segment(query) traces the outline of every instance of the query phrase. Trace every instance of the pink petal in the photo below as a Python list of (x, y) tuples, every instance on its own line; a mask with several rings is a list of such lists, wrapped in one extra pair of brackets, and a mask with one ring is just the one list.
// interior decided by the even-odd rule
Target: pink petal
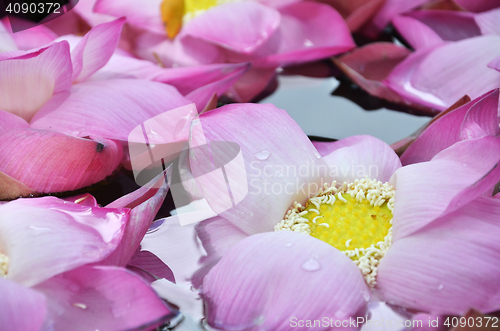
[[(492, 35), (465, 39), (461, 41), (446, 44), (433, 49), (427, 49), (416, 52), (408, 57), (396, 67), (386, 81), (389, 87), (406, 99), (443, 110), (466, 94), (472, 98), (476, 98), (488, 91), (499, 86), (500, 82), (500, 74), (486, 66), (489, 62), (500, 54), (500, 37)], [(476, 52), (479, 48), (482, 52)]]
[[(500, 35), (500, 8), (498, 8), (493, 10), (479, 14), (475, 14), (474, 18), (481, 31), (482, 34), (495, 34)], [(500, 7), (500, 0), (498, 4)]]
[(268, 68), (264, 68), (256, 67), (252, 66), (233, 86), (227, 94), (233, 99), (239, 102), (250, 102), (261, 93), (266, 90), (269, 85), (274, 81), (277, 74), (275, 67)]
[[(107, 15), (94, 12), (94, 6), (97, 0), (78, 0), (78, 6), (73, 7), (72, 11), (76, 13), (78, 17), (82, 18), (92, 27), (100, 24), (109, 22), (117, 18)], [(63, 15), (66, 16), (67, 14)]]
[[(100, 265), (112, 265), (123, 266), (127, 265), (130, 260), (139, 247), (140, 243), (155, 217), (164, 200), (169, 188), (167, 183), (165, 180), (160, 189), (158, 189), (154, 196), (137, 206), (133, 208), (130, 214), (130, 218), (127, 223), (123, 237), (117, 248), (105, 259), (99, 262)], [(108, 207), (111, 205), (115, 208), (117, 208), (118, 203), (111, 203)]]
[(56, 93), (69, 90), (71, 86), (71, 62), (69, 52), (69, 46), (67, 42), (60, 42), (43, 49), (17, 57), (9, 58), (0, 60), (0, 70), (2, 74), (0, 78), (0, 109), (13, 113), (29, 121), (37, 110)]
[(101, 260), (112, 252), (117, 246), (123, 234), (125, 223), (129, 217), (129, 210), (110, 209), (82, 206), (64, 201), (53, 197), (19, 199), (0, 206), (1, 212), (0, 226), (3, 234), (1, 251), (9, 257), (9, 265), (7, 278), (23, 285), (30, 286), (40, 283), (53, 276), (85, 264)]
[[(200, 115), (200, 122), (203, 132), (202, 138), (208, 142), (221, 142), (220, 148), (214, 143), (209, 155), (208, 145), (191, 148), (190, 163), (195, 178), (210, 206), (216, 213), (226, 210), (219, 214), (247, 234), (271, 231), (282, 218), (295, 200), (303, 203), (318, 190), (324, 178), (328, 178), (326, 165), (307, 137), (300, 128), (284, 111), (267, 104), (233, 104)], [(228, 195), (228, 189), (221, 172), (219, 165), (215, 167), (216, 171), (209, 170), (214, 159), (217, 165), (230, 156), (235, 161), (224, 165), (235, 203), (234, 207)], [(240, 152), (235, 157), (233, 148), (236, 143)], [(191, 134), (191, 147), (197, 136)], [(303, 175), (298, 178), (297, 174), (300, 168)]]
[[(157, 75), (163, 71), (161, 67), (149, 61), (138, 59), (128, 55), (120, 54), (115, 52), (110, 58), (108, 62), (100, 69), (89, 78), (89, 80), (99, 80), (119, 78), (131, 78), (153, 80)], [(125, 71), (124, 68), (128, 68)]]
[(121, 18), (108, 23), (104, 23), (93, 28), (85, 35), (71, 53), (71, 57), (73, 65), (73, 70), (72, 81), (84, 81), (106, 64), (112, 55), (118, 43), (122, 27), (125, 22), (125, 18)]
[(153, 329), (172, 318), (176, 314), (161, 301), (153, 290), (141, 279), (125, 269), (114, 267), (91, 267), (85, 266), (52, 278), (41, 284), (37, 285), (35, 289), (44, 293), (47, 299), (47, 306), (53, 317), (54, 329), (59, 330), (120, 330)]
[(465, 205), (485, 192), (492, 192), (494, 186), (500, 179), (500, 169), (498, 165), (500, 158), (497, 152), (500, 147), (500, 139), (490, 136), (458, 142), (437, 154), (431, 161), (409, 165), (401, 168), (393, 176), (390, 182), (396, 189), (395, 205), (393, 213), (394, 217), (394, 225), (393, 230), (395, 240), (406, 237), (429, 224), (435, 220)]
[[(385, 0), (373, 0), (369, 1), (362, 1), (362, 5), (354, 9), (345, 19), (348, 26), (351, 31), (357, 31), (366, 24), (368, 20), (372, 18), (381, 8), (385, 2)], [(348, 1), (351, 3), (353, 1)]]
[(219, 262), (220, 258), (226, 254), (233, 245), (244, 239), (248, 236), (230, 222), (220, 217), (215, 217), (199, 223), (196, 227), (196, 232), (208, 255), (203, 261), (203, 266), (197, 271), (192, 280), (194, 286), (199, 287), (202, 285), (203, 279), (215, 264)]
[(485, 313), (500, 309), (499, 288), (496, 275), (500, 272), (499, 254), (500, 246), (498, 239), (500, 229), (497, 216), (500, 212), (500, 200), (488, 198), (480, 198), (440, 219), (424, 230), (405, 238), (395, 241), (379, 265), (378, 286), (384, 299), (397, 305), (439, 314), (454, 315), (464, 314), (471, 306)]
[(267, 40), (277, 29), (280, 23), (280, 16), (279, 12), (269, 7), (267, 7), (257, 2), (245, 2), (228, 3), (219, 5), (208, 10), (201, 15), (194, 18), (184, 26), (181, 35), (189, 35), (239, 53), (249, 54), (253, 52)]
[(493, 9), (500, 6), (500, 1), (498, 0), (455, 0), (457, 3), (466, 9), (473, 12), (479, 12), (488, 10)]
[(127, 268), (135, 272), (140, 271), (138, 272), (146, 273), (151, 278), (152, 275), (152, 281), (163, 278), (172, 282), (175, 282), (175, 279), (172, 270), (155, 255), (148, 251), (142, 251), (138, 250), (132, 257), (128, 263)]
[(330, 168), (330, 172), (337, 181), (341, 183), (345, 181), (349, 182), (353, 182), (357, 179), (362, 179), (366, 176), (387, 183), (395, 171), (401, 168), (401, 163), (397, 155), (390, 146), (375, 137), (369, 136), (352, 136), (336, 142), (331, 143), (333, 151), (329, 154), (323, 157), (323, 158)]
[(145, 32), (138, 36), (135, 42), (135, 54), (140, 58), (152, 61), (154, 64), (159, 62), (168, 68), (174, 67), (193, 66), (203, 64), (208, 64), (225, 62), (225, 58), (223, 50), (219, 47), (213, 44), (202, 41), (193, 37), (180, 35), (172, 40), (167, 39), (164, 34), (160, 34)]
[(161, 0), (151, 0), (140, 2), (133, 0), (96, 0), (93, 10), (97, 13), (105, 14), (117, 17), (125, 16), (129, 23), (153, 32), (165, 34), (165, 30), (164, 25), (161, 19), (160, 10)]
[[(346, 320), (357, 315), (371, 296), (359, 270), (351, 260), (330, 245), (306, 235), (292, 232), (279, 232), (253, 235), (233, 247), (209, 273), (205, 278), (203, 284), (203, 296), (205, 300), (207, 321), (210, 326), (223, 329), (233, 329), (244, 328), (248, 330), (285, 330), (290, 328), (294, 321), (320, 319), (325, 316), (331, 317), (333, 323), (337, 320)], [(321, 325), (309, 330), (324, 330), (329, 326)]]
[(403, 15), (401, 16), (396, 16), (392, 21), (393, 24), (398, 31), (402, 36), (415, 50), (424, 49), (428, 47), (436, 46), (444, 43), (444, 41), (432, 28), (415, 18), (410, 16)]
[(46, 193), (68, 191), (88, 186), (102, 180), (111, 174), (120, 163), (122, 156), (122, 147), (113, 141), (102, 139), (96, 141), (69, 136), (54, 132), (29, 129), (10, 131), (3, 135), (0, 144), (0, 171), (27, 185), (36, 191)]
[[(207, 85), (218, 82), (227, 78), (236, 78), (249, 69), (249, 63), (239, 63), (237, 64), (215, 64), (165, 69), (160, 72), (154, 79), (156, 81), (168, 84), (174, 86), (181, 94), (186, 95)], [(221, 95), (224, 91), (217, 94)]]
[(373, 16), (372, 22), (373, 26), (377, 31), (381, 31), (392, 19), (394, 17), (398, 15), (412, 10), (413, 9), (423, 5), (431, 0), (417, 0), (413, 1), (397, 0), (387, 0), (384, 5), (374, 17)]
[[(12, 38), (13, 38), (16, 44), (18, 49), (23, 50), (30, 50), (41, 47), (45, 46), (53, 42), (57, 37), (55, 33), (44, 25), (38, 25), (40, 26), (35, 26), (26, 30), (19, 31), (12, 34)], [(9, 16), (9, 20), (17, 19), (15, 17)]]
[(18, 49), (16, 42), (14, 41), (13, 34), (9, 28), (10, 28), (10, 23), (5, 19), (4, 19), (0, 21), (0, 52), (14, 51)]
[(446, 114), (430, 124), (408, 148), (401, 157), (401, 162), (405, 165), (413, 163), (429, 161), (438, 153), (463, 139), (469, 139), (479, 137), (485, 135), (499, 135), (498, 121), (497, 117), (499, 106), (499, 91), (496, 89)]
[(375, 42), (359, 48), (334, 60), (335, 64), (354, 82), (370, 94), (377, 97), (382, 98), (394, 103), (399, 103), (416, 108), (434, 115), (435, 111), (417, 104), (413, 104), (405, 100), (384, 83), (383, 81), (399, 63), (403, 61), (411, 52), (407, 49), (396, 45), (392, 43), (380, 42)]
[[(481, 31), (478, 25), (473, 14), (465, 12), (437, 10), (420, 10), (402, 16), (403, 20), (403, 25), (400, 21), (396, 26), (405, 39), (415, 48), (425, 48), (425, 46), (435, 45), (443, 41), (456, 41), (481, 35)], [(404, 18), (409, 19), (408, 24), (412, 18), (432, 31), (428, 31), (423, 27), (419, 28), (419, 31), (410, 31), (419, 25), (415, 22), (408, 27), (405, 23)], [(420, 40), (416, 45), (411, 42), (412, 37)], [(416, 35), (420, 32), (424, 32), (423, 36), (419, 37)], [(430, 38), (432, 41), (425, 41), (426, 38)], [(395, 24), (398, 18), (393, 21)]]
[[(284, 64), (290, 64), (307, 62), (325, 58), (342, 53), (354, 48), (356, 46), (353, 40), (349, 29), (340, 14), (328, 5), (312, 2), (300, 2), (280, 9), (281, 17), (281, 21), (278, 32), (279, 36), (278, 42), (272, 39), (263, 47), (269, 48), (273, 48), (273, 54), (267, 56), (261, 59), (256, 60), (255, 65), (260, 66), (278, 66)], [(277, 42), (278, 48), (275, 50)]]
[(0, 296), (2, 299), (0, 302), (0, 321), (2, 321), (2, 327), (6, 330), (13, 330), (36, 331), (40, 330), (44, 321), (47, 308), (46, 309), (45, 299), (43, 295), (35, 291), (0, 277)]
[(200, 265), (200, 259), (203, 257), (204, 253), (196, 237), (196, 232), (192, 223), (181, 227), (178, 216), (174, 216), (155, 221), (160, 223), (157, 228), (149, 231), (145, 236), (141, 244), (142, 251), (149, 251), (155, 255), (172, 270), (174, 276), (177, 284), (191, 285), (190, 279)]
[(489, 67), (498, 71), (500, 71), (500, 56), (496, 58), (488, 64), (488, 68)]
[(6, 132), (18, 129), (24, 129), (29, 128), (29, 124), (22, 118), (11, 113), (0, 110), (0, 136)]
[(130, 132), (137, 126), (150, 119), (171, 109), (192, 103), (180, 95), (173, 87), (159, 83), (136, 79), (109, 79), (109, 80), (85, 82), (75, 85), (70, 94), (63, 93), (56, 95), (36, 114), (31, 123), (33, 128), (53, 130), (80, 137), (93, 136), (99, 136), (126, 141)]

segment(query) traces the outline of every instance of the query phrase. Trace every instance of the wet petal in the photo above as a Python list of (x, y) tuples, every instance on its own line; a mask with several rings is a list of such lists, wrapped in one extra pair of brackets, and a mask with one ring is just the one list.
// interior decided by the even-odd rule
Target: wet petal
[(196, 17), (183, 27), (181, 35), (189, 35), (234, 51), (247, 54), (251, 53), (264, 43), (276, 30), (280, 23), (280, 16), (279, 12), (269, 7), (267, 7), (257, 2), (248, 2), (229, 3), (223, 4), (212, 8), (203, 13), (203, 15)]
[(111, 209), (82, 206), (52, 197), (19, 199), (0, 206), (1, 214), (0, 224), (2, 236), (0, 250), (9, 257), (9, 263), (7, 278), (23, 285), (30, 286), (40, 283), (53, 276), (85, 264), (101, 260), (109, 254), (116, 248), (122, 237), (125, 224), (129, 217), (129, 210)]
[(153, 290), (142, 279), (123, 268), (111, 267), (91, 267), (85, 266), (52, 278), (36, 286), (35, 289), (44, 293), (47, 299), (48, 309), (53, 316), (54, 328), (58, 330), (126, 330), (148, 328), (154, 328), (166, 322), (176, 314), (161, 301)]
[(382, 80), (386, 78), (398, 63), (402, 61), (411, 53), (408, 49), (396, 45), (392, 43), (376, 42), (356, 49), (349, 53), (333, 60), (337, 65), (350, 79), (370, 94), (396, 103), (404, 103), (403, 99), (386, 85)]
[(397, 155), (390, 146), (375, 137), (369, 136), (352, 136), (330, 144), (334, 150), (323, 158), (330, 168), (330, 172), (335, 179), (341, 183), (345, 181), (352, 182), (357, 179), (362, 179), (366, 176), (387, 183), (395, 171), (401, 167), (401, 163)]
[[(203, 284), (203, 296), (205, 300), (207, 321), (210, 326), (227, 329), (244, 327), (250, 330), (268, 329), (273, 330), (282, 330), (289, 329), (294, 320), (312, 320), (330, 316), (335, 320), (349, 320), (349, 317), (355, 317), (365, 306), (370, 294), (359, 270), (349, 258), (328, 244), (306, 235), (292, 232), (278, 232), (253, 235), (233, 247), (209, 273), (205, 278)], [(324, 326), (315, 329), (328, 329)]]
[(259, 66), (277, 66), (285, 64), (301, 63), (320, 59), (346, 52), (356, 46), (353, 40), (349, 29), (340, 14), (328, 5), (312, 2), (301, 2), (290, 5), (286, 7), (280, 8), (281, 22), (278, 30), (279, 38), (278, 43), (272, 38), (264, 48), (274, 48), (279, 45), (278, 49), (273, 49), (273, 54), (261, 59), (256, 60), (255, 64)]
[[(162, 204), (169, 189), (166, 179), (162, 173), (161, 175), (153, 180), (151, 184), (156, 183), (160, 180), (165, 179), (162, 185), (153, 196), (132, 209), (129, 220), (128, 220), (122, 240), (118, 246), (107, 258), (97, 264), (104, 265), (114, 265), (123, 266), (127, 265), (129, 261), (137, 250), (143, 238)], [(121, 207), (121, 203), (115, 203), (116, 201), (106, 207), (112, 206), (114, 208)]]
[[(386, 81), (390, 87), (407, 100), (443, 110), (450, 106), (467, 93), (471, 98), (476, 98), (499, 85), (500, 79), (500, 73), (487, 67), (487, 64), (500, 54), (500, 36), (491, 35), (465, 39), (461, 41), (446, 44), (435, 48), (418, 51), (408, 57), (395, 68)], [(476, 52), (479, 48), (482, 52)]]
[(113, 141), (102, 139), (96, 141), (69, 136), (55, 132), (29, 129), (10, 131), (2, 136), (0, 147), (0, 171), (27, 185), (36, 191), (45, 193), (69, 191), (88, 186), (102, 180), (113, 172), (120, 163), (122, 156), (122, 148)]
[[(282, 218), (295, 200), (303, 203), (318, 190), (327, 171), (326, 165), (307, 137), (296, 123), (282, 110), (276, 108), (272, 105), (244, 104), (236, 104), (222, 107), (200, 115), (200, 121), (193, 124), (192, 129), (203, 127), (202, 141), (191, 147), (192, 154), (190, 158), (191, 169), (211, 208), (244, 232), (249, 234), (270, 231)], [(218, 155), (214, 158), (217, 165), (216, 171), (207, 171), (213, 161), (209, 161), (205, 141), (221, 141), (220, 148), (212, 147), (212, 152)], [(226, 184), (223, 179), (220, 166), (230, 155), (234, 160), (224, 165), (230, 185), (232, 195), (235, 202), (233, 207)], [(192, 132), (191, 139), (197, 138)], [(238, 150), (238, 155), (231, 155)]]
[(499, 107), (499, 91), (496, 89), (446, 114), (430, 124), (408, 148), (401, 157), (401, 162), (405, 165), (413, 163), (429, 161), (438, 153), (463, 139), (468, 139), (477, 138), (484, 135), (498, 135), (500, 132), (497, 116)]
[(393, 225), (393, 234), (395, 240), (406, 237), (429, 224), (435, 220), (465, 205), (485, 192), (492, 192), (494, 186), (500, 179), (500, 169), (498, 165), (500, 158), (500, 139), (490, 136), (458, 142), (439, 153), (429, 162), (413, 164), (403, 167), (394, 174), (390, 182), (396, 189)]
[(384, 299), (392, 303), (406, 307), (441, 314), (460, 315), (465, 313), (471, 306), (485, 313), (500, 309), (500, 289), (496, 276), (500, 270), (499, 256), (500, 244), (497, 239), (500, 234), (500, 228), (497, 216), (500, 212), (500, 200), (491, 198), (480, 198), (440, 219), (413, 235), (395, 241), (380, 263), (378, 271), (378, 287)]

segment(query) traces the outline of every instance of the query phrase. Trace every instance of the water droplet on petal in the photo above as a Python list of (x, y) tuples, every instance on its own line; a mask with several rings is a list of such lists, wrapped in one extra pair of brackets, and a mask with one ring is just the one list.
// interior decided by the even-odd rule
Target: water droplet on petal
[(468, 164), (464, 163), (463, 165), (464, 167), (468, 167)]
[(438, 290), (442, 290), (444, 286), (443, 284), (439, 284), (438, 289)]
[(307, 271), (316, 271), (320, 269), (321, 267), (320, 263), (317, 260), (311, 259), (302, 264), (302, 269), (306, 270)]
[(257, 159), (262, 161), (268, 159), (271, 153), (267, 150), (264, 150), (259, 152), (254, 154), (254, 155)]
[(287, 243), (286, 246), (288, 247), (290, 247), (294, 244), (290, 243)]
[(277, 171), (275, 174), (277, 178), (283, 178), (284, 176), (282, 172), (281, 171)]

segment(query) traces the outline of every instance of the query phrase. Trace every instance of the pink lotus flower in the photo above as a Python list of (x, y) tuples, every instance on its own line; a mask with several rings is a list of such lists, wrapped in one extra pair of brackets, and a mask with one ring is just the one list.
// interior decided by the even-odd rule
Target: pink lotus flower
[(230, 95), (238, 101), (249, 101), (263, 90), (275, 74), (275, 69), (281, 66), (307, 62), (324, 58), (347, 51), (355, 46), (347, 26), (341, 16), (329, 6), (313, 2), (287, 1), (278, 0), (268, 1), (215, 1), (203, 6), (195, 2), (150, 0), (140, 3), (132, 1), (97, 0), (93, 8), (96, 13), (111, 15), (117, 17), (126, 16), (128, 24), (141, 30), (135, 40), (135, 55), (155, 62), (159, 59), (167, 67), (186, 66), (215, 63), (231, 63), (252, 62), (252, 69), (237, 82)]
[(444, 113), (433, 120), (433, 122), (419, 135), (401, 156), (401, 161), (403, 165), (429, 161), (438, 153), (456, 143), (466, 139), (475, 139), (490, 135), (495, 136), (500, 135), (500, 129), (498, 116), (499, 102), (499, 90), (496, 89), (449, 112)]
[[(479, 135), (444, 147), (428, 161), (402, 167), (399, 159), (389, 146), (375, 138), (367, 136), (355, 136), (332, 143), (311, 143), (295, 122), (285, 112), (270, 105), (239, 104), (226, 106), (199, 116), (207, 141), (233, 141), (241, 147), (247, 172), (249, 193), (238, 205), (198, 225), (198, 233), (208, 254), (205, 267), (192, 281), (201, 288), (206, 305), (207, 323), (220, 329), (283, 330), (290, 328), (291, 318), (314, 320), (327, 316), (339, 322), (362, 314), (372, 293), (388, 303), (410, 309), (437, 314), (462, 314), (472, 306), (486, 313), (500, 309), (496, 275), (498, 271), (499, 200), (483, 196), (491, 193), (495, 184), (500, 180), (500, 141), (496, 134)], [(477, 121), (464, 121), (462, 132), (477, 132)], [(197, 163), (198, 154), (189, 162), (194, 175), (205, 165)], [(371, 253), (356, 246), (365, 241), (369, 247), (379, 248), (381, 252)], [(383, 228), (387, 233), (383, 239), (367, 240)], [(239, 186), (233, 182), (230, 190), (238, 192)], [(387, 205), (386, 216), (378, 213)], [(368, 218), (356, 218), (367, 211)], [(337, 180), (339, 184), (330, 186), (331, 180)], [(215, 182), (212, 191), (220, 189)], [(344, 222), (341, 216), (352, 220)], [(360, 258), (370, 254), (368, 260)]]
[[(374, 36), (379, 32), (397, 16), (411, 11), (420, 7), (437, 8), (453, 8), (453, 10), (458, 11), (481, 12), (490, 10), (495, 8), (500, 7), (500, 2), (496, 0), (491, 1), (487, 0), (455, 0), (447, 2), (445, 1), (418, 0), (414, 1), (394, 0), (387, 0), (382, 7), (372, 18), (363, 31)], [(449, 33), (453, 33), (451, 30)]]
[(397, 45), (376, 43), (368, 45), (340, 58), (337, 62), (342, 70), (355, 82), (371, 94), (394, 102), (410, 105), (416, 108), (422, 108), (428, 112), (445, 110), (466, 94), (475, 99), (493, 88), (500, 88), (500, 73), (494, 69), (494, 60), (500, 56), (500, 8), (478, 14), (438, 10), (419, 11), (395, 17), (393, 23), (405, 39), (417, 50), (413, 53)]
[[(40, 192), (45, 193), (73, 190), (98, 182), (112, 173), (122, 161), (122, 142), (126, 142), (131, 131), (146, 120), (172, 109), (195, 102), (201, 110), (210, 101), (214, 94), (222, 94), (248, 68), (247, 64), (205, 66), (183, 70), (165, 70), (147, 61), (134, 59), (126, 55), (114, 53), (124, 19), (119, 19), (95, 27), (82, 38), (68, 36), (39, 49), (27, 51), (16, 50), (0, 53), (0, 64), (3, 74), (0, 80), (0, 133), (1, 137), (0, 150), (0, 176), (4, 179), (0, 198), (11, 198)], [(175, 88), (162, 82), (175, 84), (186, 98)]]
[[(85, 330), (89, 329), (114, 330), (133, 329), (141, 327), (154, 327), (175, 316), (176, 312), (165, 305), (141, 278), (124, 268), (130, 260), (163, 200), (167, 189), (165, 185), (161, 189), (143, 188), (112, 203), (109, 207), (99, 208), (91, 195), (64, 200), (51, 197), (20, 199), (0, 205), (0, 227), (3, 235), (0, 244), (0, 281), (1, 302), (0, 317), (3, 326), (10, 330)], [(125, 205), (129, 206), (138, 205), (132, 209), (118, 207)], [(152, 198), (143, 200), (156, 190)]]

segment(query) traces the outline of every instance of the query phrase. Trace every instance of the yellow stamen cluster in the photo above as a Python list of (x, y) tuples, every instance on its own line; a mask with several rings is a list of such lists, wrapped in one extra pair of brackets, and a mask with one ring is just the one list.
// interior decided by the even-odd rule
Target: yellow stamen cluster
[(340, 250), (355, 262), (361, 270), (367, 284), (372, 287), (376, 285), (377, 266), (392, 242), (392, 214), (395, 192), (393, 187), (388, 184), (366, 178), (365, 179), (337, 186), (335, 181), (330, 185), (326, 184), (315, 196), (309, 199), (305, 207), (296, 201), (285, 216), (284, 220), (275, 226), (275, 231), (289, 230), (308, 234), (330, 244)]
[(0, 253), (0, 277), (4, 277), (7, 275), (9, 263), (9, 259), (8, 256), (4, 255), (5, 254)]
[(166, 31), (169, 38), (172, 39), (180, 32), (182, 25), (191, 19), (201, 14), (211, 8), (224, 3), (232, 2), (238, 0), (164, 0), (161, 2), (160, 11), (162, 20), (165, 24)]

